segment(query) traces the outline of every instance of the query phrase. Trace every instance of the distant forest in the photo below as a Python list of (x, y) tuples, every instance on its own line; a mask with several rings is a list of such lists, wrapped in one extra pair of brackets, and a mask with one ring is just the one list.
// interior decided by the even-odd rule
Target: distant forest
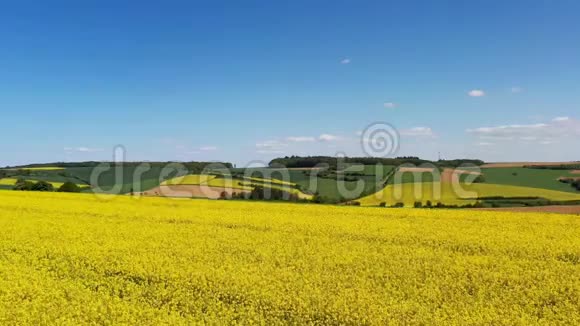
[(198, 173), (203, 171), (207, 167), (213, 165), (221, 165), (222, 167), (233, 168), (233, 164), (226, 162), (174, 162), (170, 161), (166, 162), (155, 162), (151, 161), (135, 162), (109, 162), (87, 161), (85, 162), (58, 162), (52, 163), (32, 164), (23, 166), (9, 167), (5, 167), (8, 169), (15, 169), (38, 168), (48, 167), (71, 168), (93, 168), (103, 163), (107, 163), (114, 167), (118, 166), (127, 167), (136, 167), (145, 163), (150, 164), (152, 168), (162, 168), (173, 163), (183, 165), (186, 169), (192, 173)]
[(326, 164), (330, 167), (336, 167), (339, 162), (346, 164), (351, 164), (374, 165), (378, 164), (398, 166), (402, 164), (410, 164), (419, 165), (427, 163), (430, 163), (440, 167), (457, 167), (464, 164), (483, 165), (484, 161), (476, 159), (460, 159), (448, 160), (430, 161), (411, 156), (391, 158), (357, 157), (347, 157), (341, 158), (325, 156), (310, 156), (306, 157), (294, 156), (285, 156), (287, 157), (273, 159), (269, 164), (271, 167), (284, 166), (287, 168), (311, 168), (321, 164)]

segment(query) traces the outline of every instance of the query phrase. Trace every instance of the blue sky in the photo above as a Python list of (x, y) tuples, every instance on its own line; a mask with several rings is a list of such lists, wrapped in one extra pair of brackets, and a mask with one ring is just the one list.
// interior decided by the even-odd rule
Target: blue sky
[(129, 160), (228, 160), (242, 165), (283, 155), (334, 154), (362, 155), (360, 130), (377, 121), (388, 122), (400, 131), (400, 154), (436, 158), (439, 151), (444, 158), (475, 157), (491, 161), (530, 160), (579, 160), (578, 154), (571, 151), (580, 141), (580, 1), (329, 1), (52, 1), (48, 2), (14, 1), (0, 4), (0, 101), (4, 137), (0, 137), (0, 165), (55, 161), (110, 160), (114, 145), (124, 145)]

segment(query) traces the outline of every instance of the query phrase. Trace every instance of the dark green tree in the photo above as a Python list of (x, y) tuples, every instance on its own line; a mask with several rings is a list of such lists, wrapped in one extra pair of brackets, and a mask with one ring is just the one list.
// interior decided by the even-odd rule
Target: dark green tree
[(31, 190), (36, 191), (54, 191), (54, 187), (52, 184), (45, 181), (38, 181), (38, 182), (32, 185)]
[(69, 181), (70, 182), (65, 182), (64, 184), (59, 187), (58, 192), (64, 192), (77, 193), (81, 191), (81, 188), (77, 185), (76, 184)]
[(22, 178), (19, 178), (16, 182), (14, 188), (13, 187), (14, 190), (23, 191), (29, 191), (33, 189), (34, 183), (33, 183)]

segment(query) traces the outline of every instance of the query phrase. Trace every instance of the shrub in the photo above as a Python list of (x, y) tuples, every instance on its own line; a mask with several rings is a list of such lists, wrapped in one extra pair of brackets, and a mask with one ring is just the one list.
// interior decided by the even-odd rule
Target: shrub
[(417, 200), (414, 204), (414, 208), (422, 208), (422, 202), (418, 201)]
[(223, 191), (220, 193), (220, 197), (219, 199), (225, 200), (230, 199), (230, 198), (229, 194), (225, 191)]
[(54, 191), (54, 186), (50, 183), (43, 181), (38, 181), (38, 182), (32, 185), (31, 190), (36, 191)]
[(425, 207), (430, 208), (432, 208), (432, 202), (429, 200), (427, 200), (425, 206)]
[(474, 204), (473, 203), (473, 207), (476, 208), (481, 208), (485, 207), (483, 203), (478, 201)]
[(69, 181), (70, 182), (65, 182), (64, 184), (59, 187), (58, 192), (62, 192), (77, 193), (81, 191), (81, 188), (77, 185)]
[(23, 191), (31, 191), (34, 185), (35, 184), (22, 178), (19, 178), (15, 184), (14, 189), (13, 187), (14, 190)]
[(401, 202), (397, 202), (393, 207), (397, 208), (401, 208), (404, 207), (404, 203)]
[(381, 202), (379, 205), (379, 207), (386, 207), (386, 202)]

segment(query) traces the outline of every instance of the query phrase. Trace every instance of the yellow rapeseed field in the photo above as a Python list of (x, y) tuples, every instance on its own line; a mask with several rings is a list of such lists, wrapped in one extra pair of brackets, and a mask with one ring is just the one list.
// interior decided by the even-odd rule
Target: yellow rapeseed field
[(468, 185), (460, 184), (461, 188), (453, 189), (452, 184), (435, 182), (436, 183), (426, 182), (424, 183), (406, 183), (395, 185), (389, 185), (378, 192), (360, 199), (359, 200), (363, 206), (378, 206), (382, 201), (390, 205), (400, 202), (407, 206), (411, 206), (418, 201), (424, 204), (429, 200), (434, 204), (440, 202), (449, 205), (463, 205), (477, 202), (476, 198), (501, 196), (506, 197), (527, 197), (534, 196), (556, 201), (580, 200), (580, 194), (537, 188), (479, 183)]
[(146, 325), (169, 324), (344, 324), (434, 324), (477, 325), (580, 324), (580, 217), (569, 215), (503, 213), (474, 211), (371, 208), (231, 201), (181, 200), (160, 198), (108, 197), (78, 194), (17, 192), (3, 191), (0, 195), (0, 324), (128, 324)]
[(192, 175), (188, 175), (174, 178), (163, 182), (161, 185), (195, 185), (208, 184), (206, 183), (216, 178), (215, 177), (214, 175), (194, 174)]

